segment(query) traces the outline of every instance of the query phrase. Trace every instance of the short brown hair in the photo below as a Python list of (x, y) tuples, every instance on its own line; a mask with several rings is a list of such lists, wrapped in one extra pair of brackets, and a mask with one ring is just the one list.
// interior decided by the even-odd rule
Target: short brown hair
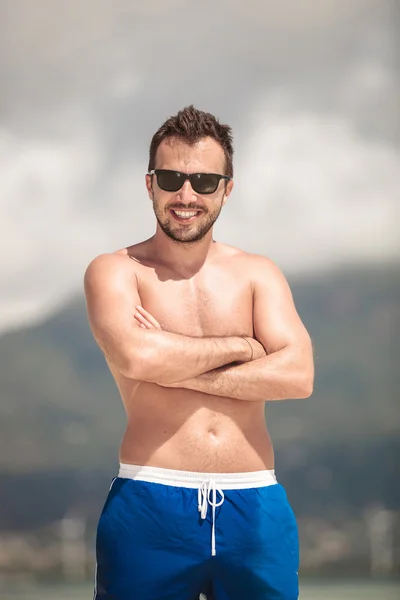
[(218, 119), (212, 114), (201, 111), (190, 105), (179, 111), (176, 116), (171, 116), (158, 130), (154, 135), (151, 141), (150, 148), (149, 164), (148, 169), (149, 171), (155, 168), (155, 161), (157, 149), (163, 140), (171, 138), (178, 138), (191, 146), (196, 143), (201, 139), (205, 137), (210, 137), (220, 144), (224, 152), (226, 161), (225, 174), (229, 177), (233, 177), (233, 140), (231, 127), (220, 123)]

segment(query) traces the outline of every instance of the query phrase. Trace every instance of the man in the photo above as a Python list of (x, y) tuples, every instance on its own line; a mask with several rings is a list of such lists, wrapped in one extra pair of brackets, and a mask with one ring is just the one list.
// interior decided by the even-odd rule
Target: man
[(194, 600), (202, 592), (216, 600), (273, 599), (295, 600), (298, 596), (298, 539), (295, 519), (282, 486), (275, 479), (273, 450), (264, 417), (264, 401), (309, 397), (313, 383), (313, 361), (311, 341), (296, 311), (287, 282), (276, 266), (269, 259), (214, 241), (212, 227), (233, 190), (232, 142), (231, 130), (212, 115), (189, 106), (165, 122), (152, 139), (146, 187), (158, 223), (154, 237), (109, 255), (98, 256), (89, 266), (84, 279), (90, 326), (117, 384), (127, 415), (127, 427), (120, 449), (120, 471), (111, 488), (99, 522), (97, 537), (96, 600)]

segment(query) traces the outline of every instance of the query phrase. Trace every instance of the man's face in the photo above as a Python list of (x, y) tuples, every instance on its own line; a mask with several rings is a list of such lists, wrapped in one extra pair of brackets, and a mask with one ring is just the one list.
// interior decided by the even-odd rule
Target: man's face
[[(156, 176), (146, 175), (146, 184), (148, 191), (159, 226), (167, 236), (175, 241), (185, 243), (194, 243), (199, 241), (204, 237), (214, 224), (233, 187), (233, 182), (221, 179), (215, 192), (211, 194), (200, 195), (194, 191), (187, 179), (181, 189), (176, 192), (168, 192), (161, 189), (158, 185)], [(205, 137), (194, 145), (190, 146), (178, 139), (170, 139), (162, 141), (157, 151), (155, 168), (173, 170), (189, 174), (194, 173), (210, 173), (225, 174), (225, 156), (222, 148), (213, 138)], [(184, 218), (189, 210), (197, 213), (188, 219)], [(182, 211), (180, 216), (173, 211)]]

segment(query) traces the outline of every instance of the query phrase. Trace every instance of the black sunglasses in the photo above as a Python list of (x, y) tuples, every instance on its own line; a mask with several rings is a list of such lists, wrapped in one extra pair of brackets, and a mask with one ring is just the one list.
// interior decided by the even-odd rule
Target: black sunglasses
[(187, 179), (189, 179), (192, 187), (195, 192), (199, 194), (211, 194), (215, 192), (221, 179), (230, 180), (232, 179), (230, 177), (213, 173), (198, 173), (188, 174), (172, 170), (161, 169), (157, 169), (149, 171), (148, 175), (156, 175), (158, 186), (163, 190), (169, 192), (176, 192), (181, 189)]

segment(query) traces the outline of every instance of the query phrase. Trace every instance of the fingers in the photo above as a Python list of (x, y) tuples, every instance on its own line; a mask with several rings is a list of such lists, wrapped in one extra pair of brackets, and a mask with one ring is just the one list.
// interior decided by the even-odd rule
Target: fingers
[(140, 313), (136, 312), (135, 314), (134, 312), (134, 317), (138, 322), (140, 327), (144, 329), (150, 329), (154, 328), (149, 321), (146, 320)]
[(161, 330), (161, 327), (157, 320), (147, 311), (139, 305), (135, 306), (136, 312), (134, 315), (141, 325), (148, 329), (152, 328), (156, 328)]
[(134, 318), (136, 319), (139, 324), (140, 327), (144, 329), (149, 329), (154, 328), (149, 321), (138, 312), (135, 312), (134, 314)]

